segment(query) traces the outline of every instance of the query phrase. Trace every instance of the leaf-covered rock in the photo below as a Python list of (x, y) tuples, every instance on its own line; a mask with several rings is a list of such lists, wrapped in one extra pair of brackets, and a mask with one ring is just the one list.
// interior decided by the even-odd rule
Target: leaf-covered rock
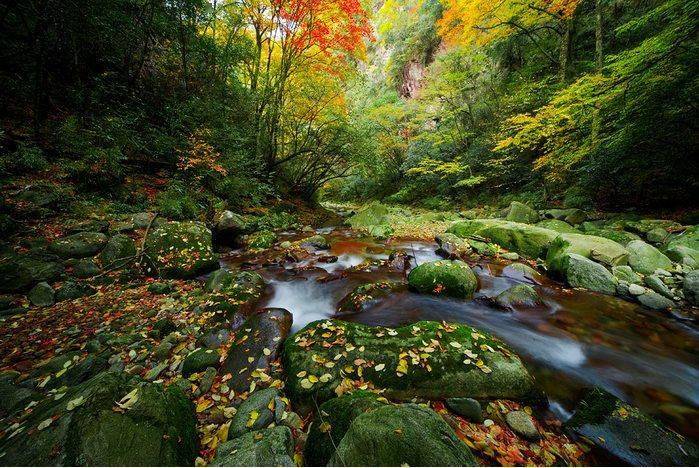
[(79, 258), (90, 257), (100, 252), (106, 244), (108, 240), (107, 236), (100, 232), (81, 232), (55, 240), (49, 245), (49, 250), (63, 258)]
[(364, 312), (382, 300), (396, 292), (406, 288), (405, 283), (390, 281), (379, 281), (377, 282), (364, 284), (357, 287), (343, 298), (339, 303), (337, 309), (337, 314), (341, 316)]
[(411, 270), (408, 277), (408, 281), (410, 288), (418, 292), (428, 294), (442, 294), (453, 297), (467, 299), (472, 297), (478, 286), (479, 281), (467, 263), (457, 260), (454, 261), (444, 260), (439, 261), (424, 263)]
[(253, 467), (276, 466), (296, 466), (293, 460), (294, 448), (294, 443), (291, 431), (288, 427), (281, 426), (247, 433), (240, 437), (228, 441), (222, 444), (217, 448), (216, 457), (209, 466), (238, 466)]
[(210, 230), (202, 223), (188, 221), (184, 222), (169, 222), (150, 232), (146, 240), (145, 249), (151, 272), (167, 278), (190, 278), (218, 268), (218, 256), (213, 252), (212, 237)]

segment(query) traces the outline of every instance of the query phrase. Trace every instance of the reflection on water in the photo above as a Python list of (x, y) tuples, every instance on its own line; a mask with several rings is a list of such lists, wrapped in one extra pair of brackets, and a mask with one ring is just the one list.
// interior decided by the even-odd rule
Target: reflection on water
[[(479, 288), (473, 301), (462, 301), (413, 293), (408, 291), (396, 293), (362, 313), (343, 318), (371, 325), (400, 326), (420, 320), (441, 320), (461, 322), (489, 331), (507, 343), (523, 357), (552, 402), (551, 409), (563, 419), (567, 417), (583, 387), (597, 385), (648, 411), (659, 415), (668, 423), (689, 436), (698, 437), (699, 431), (692, 422), (699, 417), (699, 362), (697, 358), (698, 332), (691, 326), (617, 298), (582, 291), (568, 290), (543, 277), (535, 287), (544, 299), (545, 307), (509, 312), (493, 309), (482, 298), (494, 296), (515, 283), (531, 281), (510, 272), (502, 274), (503, 264), (480, 261), (472, 266), (479, 279)], [(317, 262), (317, 255), (297, 262), (289, 261), (259, 270), (270, 284), (270, 292), (262, 305), (287, 308), (294, 316), (294, 331), (311, 321), (333, 316), (337, 303), (356, 286), (372, 281), (404, 279), (406, 273), (392, 270), (379, 264), (394, 250), (402, 250), (413, 257), (411, 266), (438, 259), (435, 244), (418, 241), (398, 241), (384, 245), (371, 239), (353, 237), (354, 233), (344, 230), (327, 231), (333, 247), (321, 254), (337, 256), (337, 262)], [(237, 253), (228, 258), (229, 264), (251, 260)]]

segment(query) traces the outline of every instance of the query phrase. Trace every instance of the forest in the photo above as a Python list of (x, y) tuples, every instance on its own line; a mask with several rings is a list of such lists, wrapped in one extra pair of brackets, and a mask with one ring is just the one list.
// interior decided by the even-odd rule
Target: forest
[(699, 321), (699, 78), (699, 0), (28, 0), (0, 5), (0, 466), (691, 466), (699, 464)]

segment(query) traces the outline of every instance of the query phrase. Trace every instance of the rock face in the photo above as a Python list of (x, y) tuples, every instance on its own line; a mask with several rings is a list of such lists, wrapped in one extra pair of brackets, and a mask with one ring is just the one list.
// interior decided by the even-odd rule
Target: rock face
[(636, 240), (628, 243), (626, 247), (629, 253), (628, 263), (634, 271), (644, 274), (652, 274), (657, 269), (672, 270), (672, 261), (656, 248), (640, 240)]
[(276, 308), (267, 308), (249, 318), (233, 335), (232, 344), (223, 366), (223, 371), (237, 377), (229, 382), (229, 387), (237, 392), (245, 391), (249, 389), (252, 373), (257, 369), (268, 369), (273, 361), (278, 358), (281, 345), (287, 337), (291, 328), (292, 316), (290, 312), (284, 309)]
[(579, 287), (606, 294), (612, 295), (616, 293), (616, 285), (618, 281), (605, 267), (580, 255), (574, 254), (568, 254), (564, 265), (567, 282), (573, 287)]
[(560, 234), (555, 231), (525, 224), (493, 219), (477, 219), (479, 220), (462, 221), (454, 224), (446, 231), (467, 239), (473, 236), (483, 237), (507, 249), (532, 258), (545, 257), (550, 243)]
[(174, 278), (191, 278), (218, 268), (218, 257), (213, 251), (211, 231), (203, 224), (198, 222), (169, 222), (149, 233), (145, 246), (145, 250), (152, 273), (158, 273), (161, 277)]
[(699, 448), (692, 442), (665, 428), (662, 424), (633, 407), (624, 403), (612, 395), (600, 389), (595, 389), (586, 395), (584, 399), (579, 403), (573, 416), (566, 424), (569, 429), (590, 441), (601, 449), (613, 455), (626, 464), (634, 466), (691, 466), (699, 464)]
[(133, 257), (136, 253), (136, 246), (134, 241), (128, 236), (124, 234), (118, 234), (110, 238), (100, 255), (100, 260), (103, 266), (107, 268), (117, 266), (121, 263), (126, 262), (129, 257)]
[(626, 265), (629, 254), (625, 248), (612, 240), (600, 237), (580, 234), (561, 234), (552, 242), (547, 254), (546, 259), (547, 267), (558, 274), (565, 274), (568, 254), (576, 254), (603, 264), (611, 266)]
[(517, 201), (513, 201), (510, 205), (506, 220), (520, 223), (533, 224), (539, 221), (539, 214), (535, 210), (528, 206)]
[(81, 232), (55, 240), (49, 246), (49, 250), (63, 258), (79, 258), (90, 257), (100, 252), (107, 242), (108, 239), (106, 235), (100, 232)]
[(463, 258), (471, 252), (471, 247), (467, 241), (452, 233), (445, 233), (436, 236), (435, 240), (439, 246), (439, 248), (436, 253), (441, 256), (448, 259), (458, 259)]
[(532, 286), (524, 284), (518, 284), (512, 286), (499, 294), (494, 299), (494, 303), (499, 307), (506, 309), (520, 308), (535, 307), (543, 304), (540, 296)]
[[(19, 438), (5, 439), (0, 445), (3, 453), (3, 464), (12, 465), (112, 466), (170, 465), (175, 466), (193, 464), (196, 454), (197, 440), (195, 415), (191, 403), (176, 385), (164, 389), (161, 385), (139, 383), (138, 379), (123, 373), (101, 373), (84, 383), (69, 389), (61, 399), (47, 398), (38, 404), (24, 424), (26, 428)], [(125, 406), (121, 412), (114, 411), (115, 401)]]
[(0, 258), (0, 292), (16, 292), (28, 290), (34, 285), (42, 281), (51, 282), (57, 279), (62, 275), (64, 270), (62, 266), (55, 262), (36, 259), (32, 257), (12, 254), (6, 254)]
[(469, 266), (465, 263), (461, 261), (449, 261), (446, 260), (424, 263), (415, 268), (409, 273), (408, 280), (410, 288), (420, 293), (433, 294), (442, 294), (453, 297), (466, 299), (472, 297), (478, 285), (477, 278)]
[(532, 378), (519, 358), (501, 342), (481, 331), (464, 325), (424, 321), (396, 329), (377, 327), (332, 320), (324, 320), (311, 323), (284, 343), (283, 366), (287, 376), (286, 387), (288, 396), (302, 405), (311, 405), (314, 397), (321, 403), (335, 396), (337, 387), (346, 379), (370, 382), (377, 388), (385, 388), (387, 396), (402, 399), (421, 397), (432, 399), (453, 397), (531, 399), (539, 397)]
[(329, 466), (473, 466), (477, 463), (470, 450), (456, 435), (443, 419), (431, 409), (412, 404), (396, 405), (387, 405), (360, 415), (353, 421), (330, 461)]
[(366, 311), (383, 299), (400, 290), (405, 290), (406, 287), (404, 283), (388, 281), (381, 281), (358, 286), (338, 303), (337, 314), (341, 316), (359, 313)]
[(293, 460), (294, 446), (291, 430), (283, 425), (271, 428), (247, 433), (241, 437), (230, 440), (220, 445), (217, 450), (217, 456), (209, 466), (238, 466), (253, 467), (276, 466), (296, 466)]

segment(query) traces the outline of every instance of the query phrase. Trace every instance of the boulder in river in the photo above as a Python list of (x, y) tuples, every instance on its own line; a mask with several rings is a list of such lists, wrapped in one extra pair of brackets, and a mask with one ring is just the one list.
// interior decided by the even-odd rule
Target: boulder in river
[(145, 249), (151, 273), (158, 273), (161, 277), (172, 278), (191, 278), (218, 268), (218, 256), (213, 252), (212, 237), (211, 231), (202, 223), (189, 221), (165, 223), (149, 233), (146, 240)]
[(542, 300), (538, 293), (532, 286), (525, 284), (516, 284), (498, 294), (493, 300), (494, 304), (502, 308), (506, 309), (527, 308), (539, 306), (543, 304)]
[(44, 465), (79, 466), (170, 466), (193, 465), (197, 452), (196, 418), (192, 404), (176, 385), (165, 388), (160, 384), (145, 383), (124, 373), (107, 372), (99, 374), (84, 383), (69, 388), (60, 399), (49, 397), (39, 402), (21, 425), (24, 429), (14, 437), (4, 439), (0, 444), (3, 464), (33, 466)]
[(246, 219), (242, 216), (229, 210), (225, 210), (218, 215), (215, 221), (214, 229), (218, 240), (219, 241), (227, 245), (232, 244), (235, 238), (236, 237), (247, 232), (250, 227)]
[(650, 274), (654, 273), (656, 269), (673, 270), (672, 262), (669, 258), (656, 248), (640, 240), (636, 240), (627, 244), (626, 248), (629, 252), (628, 263), (634, 271), (644, 274)]
[(536, 270), (530, 266), (526, 264), (522, 263), (513, 263), (506, 266), (503, 270), (502, 275), (508, 277), (523, 280), (527, 280), (537, 284), (541, 282), (542, 275)]
[(699, 447), (693, 442), (682, 437), (666, 428), (659, 422), (601, 389), (593, 389), (578, 404), (574, 415), (566, 424), (567, 428), (626, 464), (634, 466), (696, 466), (699, 462)]
[(629, 253), (623, 246), (609, 239), (600, 237), (581, 234), (560, 234), (551, 244), (546, 257), (547, 267), (556, 273), (564, 275), (566, 271), (567, 261), (567, 254), (576, 254), (609, 266), (626, 265)]
[(597, 292), (613, 295), (616, 293), (616, 286), (618, 281), (604, 266), (589, 259), (581, 255), (571, 253), (566, 255), (563, 265), (566, 280), (570, 286), (588, 289)]
[(79, 258), (90, 257), (100, 252), (106, 244), (108, 240), (107, 236), (100, 232), (80, 232), (56, 240), (49, 244), (49, 250), (63, 258)]
[(534, 224), (540, 220), (539, 213), (527, 205), (513, 200), (510, 205), (506, 220), (514, 222), (530, 224)]
[(364, 413), (355, 418), (339, 444), (329, 463), (330, 466), (475, 466), (476, 461), (468, 446), (458, 438), (449, 425), (433, 410), (413, 404), (386, 405)]
[(424, 263), (411, 270), (408, 277), (408, 281), (410, 288), (420, 293), (435, 294), (442, 294), (457, 298), (467, 299), (472, 297), (478, 285), (478, 280), (467, 263), (457, 260), (452, 261), (446, 260), (437, 261)]
[(448, 259), (461, 259), (471, 253), (471, 246), (467, 241), (452, 233), (444, 233), (435, 236), (435, 240), (439, 246), (436, 253), (441, 256)]
[(293, 459), (294, 451), (294, 443), (291, 431), (287, 426), (277, 426), (271, 428), (247, 433), (239, 437), (220, 444), (217, 449), (216, 457), (209, 466), (220, 466), (224, 467), (235, 466), (255, 467), (278, 466), (296, 466)]
[(253, 374), (258, 370), (268, 370), (272, 362), (278, 358), (282, 344), (287, 337), (291, 328), (292, 316), (289, 311), (279, 308), (267, 308), (247, 319), (233, 334), (231, 346), (222, 367), (223, 373), (230, 373), (236, 378), (229, 380), (229, 387), (236, 392), (248, 391), (253, 378)]
[(417, 397), (432, 399), (456, 397), (487, 398), (505, 398), (522, 401), (538, 398), (540, 394), (535, 388), (533, 379), (519, 358), (501, 342), (486, 333), (465, 325), (424, 321), (398, 328), (375, 327), (336, 320), (314, 321), (285, 342), (283, 365), (287, 378), (286, 385), (287, 395), (301, 405), (310, 406), (314, 398), (320, 403), (342, 392), (348, 383), (360, 380), (385, 391), (387, 396), (402, 399)]
[(462, 238), (469, 239), (474, 236), (488, 239), (493, 243), (497, 244), (507, 249), (532, 258), (545, 257), (551, 242), (560, 234), (556, 231), (526, 224), (493, 219), (479, 219), (457, 222), (446, 231), (455, 234)]
[(684, 278), (683, 288), (684, 296), (691, 304), (695, 305), (699, 305), (699, 270), (695, 270), (686, 274)]
[(357, 287), (340, 301), (337, 310), (337, 315), (341, 316), (359, 313), (366, 311), (383, 299), (401, 290), (405, 290), (407, 286), (403, 283), (394, 281), (379, 281), (377, 282), (364, 284)]
[(302, 246), (306, 246), (321, 250), (326, 250), (330, 248), (330, 244), (324, 236), (320, 235), (315, 235), (300, 240), (298, 243)]

